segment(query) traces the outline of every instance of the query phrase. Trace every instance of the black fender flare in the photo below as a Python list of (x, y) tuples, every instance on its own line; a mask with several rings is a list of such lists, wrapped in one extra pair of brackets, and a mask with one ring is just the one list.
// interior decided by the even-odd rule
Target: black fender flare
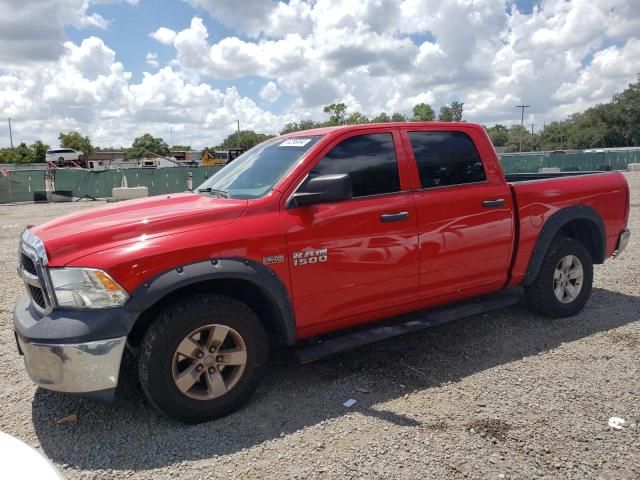
[(606, 255), (606, 232), (603, 220), (597, 211), (591, 207), (586, 205), (575, 205), (561, 209), (550, 216), (543, 226), (538, 236), (534, 249), (532, 253), (522, 285), (530, 285), (536, 278), (545, 255), (551, 243), (558, 233), (565, 225), (574, 220), (583, 219), (589, 220), (595, 224), (597, 230), (597, 234), (594, 238), (598, 255), (593, 258), (594, 263), (603, 263)]
[(294, 345), (296, 338), (296, 329), (295, 318), (292, 303), (287, 288), (275, 272), (267, 267), (255, 261), (242, 258), (234, 257), (230, 258), (217, 258), (178, 266), (168, 271), (162, 273), (147, 281), (133, 292), (126, 306), (126, 310), (142, 313), (173, 292), (179, 289), (205, 281), (231, 279), (243, 280), (251, 283), (262, 292), (273, 307), (277, 315), (276, 325), (278, 340), (287, 345)]

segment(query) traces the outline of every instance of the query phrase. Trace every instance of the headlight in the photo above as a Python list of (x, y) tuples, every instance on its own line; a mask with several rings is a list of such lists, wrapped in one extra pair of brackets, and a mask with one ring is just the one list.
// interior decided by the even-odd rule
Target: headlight
[(79, 268), (53, 268), (49, 271), (57, 302), (60, 307), (75, 308), (87, 308), (94, 309), (116, 307), (125, 303), (128, 298), (128, 293), (104, 271), (95, 269)]

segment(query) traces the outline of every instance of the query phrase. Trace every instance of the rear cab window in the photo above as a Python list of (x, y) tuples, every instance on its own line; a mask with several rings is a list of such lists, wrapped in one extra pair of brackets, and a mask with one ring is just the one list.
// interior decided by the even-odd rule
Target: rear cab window
[(472, 140), (466, 133), (458, 131), (445, 131), (433, 130), (431, 131), (410, 131), (408, 134), (417, 164), (422, 188), (431, 188), (482, 182), (488, 180), (479, 154)]
[(397, 156), (392, 134), (386, 132), (352, 136), (342, 141), (332, 148), (312, 169), (309, 174), (309, 178), (325, 175), (338, 174), (349, 174), (352, 180), (354, 198), (391, 193), (400, 191), (400, 181)]

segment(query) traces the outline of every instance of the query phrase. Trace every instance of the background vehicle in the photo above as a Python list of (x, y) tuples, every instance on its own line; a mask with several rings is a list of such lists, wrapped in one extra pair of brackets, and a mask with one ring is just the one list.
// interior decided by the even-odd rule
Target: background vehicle
[[(484, 127), (475, 124), (426, 122), (346, 126), (301, 132), (263, 142), (211, 176), (196, 192), (133, 201), (64, 217), (24, 231), (22, 239), (20, 272), (28, 292), (14, 309), (14, 328), (32, 380), (43, 388), (110, 398), (117, 384), (124, 344), (139, 352), (137, 374), (150, 402), (164, 414), (190, 423), (218, 417), (236, 409), (253, 391), (272, 345), (298, 346), (297, 357), (304, 362), (369, 342), (515, 303), (516, 297), (495, 294), (508, 287), (523, 286), (528, 307), (552, 318), (578, 314), (590, 296), (594, 265), (622, 252), (628, 241), (629, 189), (622, 174), (581, 172), (504, 175)], [(304, 339), (357, 326), (359, 330), (317, 344), (305, 345)], [(371, 321), (416, 311), (410, 321), (379, 327)], [(434, 312), (423, 309), (446, 305), (445, 309)]]
[(46, 161), (54, 163), (58, 166), (72, 166), (74, 162), (84, 167), (85, 166), (81, 165), (84, 161), (84, 156), (83, 152), (68, 148), (60, 148), (58, 149), (51, 149), (46, 152)]

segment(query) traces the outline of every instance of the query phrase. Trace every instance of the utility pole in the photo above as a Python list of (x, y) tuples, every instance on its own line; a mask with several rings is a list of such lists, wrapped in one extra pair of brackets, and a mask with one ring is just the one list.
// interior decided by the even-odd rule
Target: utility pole
[(521, 109), (521, 126), (520, 139), (519, 152), (523, 151), (522, 150), (522, 137), (523, 137), (522, 133), (522, 129), (524, 129), (524, 111), (526, 108), (530, 108), (530, 105), (528, 105), (522, 104), (515, 107)]
[(173, 133), (173, 129), (171, 126), (170, 130), (171, 146), (175, 145), (174, 144)]
[(12, 149), (14, 147), (13, 143), (12, 134), (11, 119), (9, 116), (8, 121), (9, 129), (10, 139), (10, 143)]
[(238, 140), (239, 138), (240, 130), (240, 126), (239, 119), (237, 121), (237, 130)]

